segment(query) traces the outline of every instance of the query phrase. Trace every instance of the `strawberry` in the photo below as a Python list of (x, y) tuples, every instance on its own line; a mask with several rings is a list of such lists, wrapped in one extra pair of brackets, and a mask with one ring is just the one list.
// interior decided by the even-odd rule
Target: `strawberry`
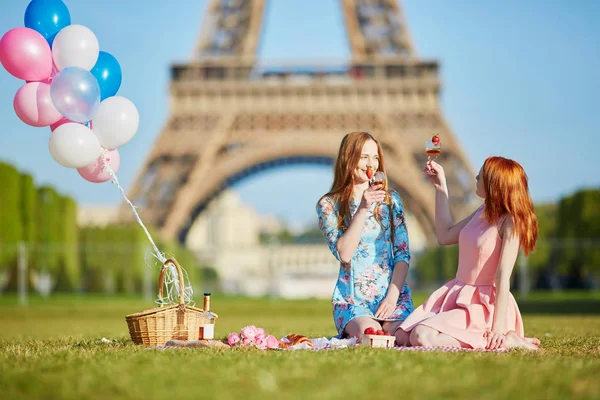
[(382, 330), (377, 330), (376, 333), (376, 335), (385, 335), (384, 331)]
[(369, 180), (372, 178), (373, 174), (373, 169), (371, 167), (367, 167), (366, 174)]
[(371, 335), (376, 334), (376, 330), (372, 327), (369, 327), (364, 330), (364, 334), (367, 334)]
[(440, 141), (440, 137), (438, 135), (434, 135), (432, 138), (432, 142), (435, 144), (439, 143)]

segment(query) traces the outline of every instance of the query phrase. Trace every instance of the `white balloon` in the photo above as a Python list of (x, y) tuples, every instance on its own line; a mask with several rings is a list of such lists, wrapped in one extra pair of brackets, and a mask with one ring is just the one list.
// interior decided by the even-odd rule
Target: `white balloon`
[(53, 131), (50, 137), (49, 144), (49, 149), (52, 156), (59, 164), (69, 168), (82, 168), (94, 162), (101, 154), (102, 148), (96, 136), (90, 129), (83, 125), (76, 123), (67, 123), (60, 126)]
[(107, 149), (115, 149), (129, 142), (137, 132), (139, 125), (139, 114), (137, 109), (131, 101), (124, 97), (118, 96), (113, 96), (102, 101), (92, 121), (93, 132), (97, 135), (98, 139), (103, 147)]
[(56, 66), (60, 71), (67, 67), (77, 66), (89, 71), (93, 68), (97, 61), (99, 53), (99, 43), (94, 33), (87, 27), (80, 25), (69, 25), (59, 31), (54, 40), (52, 46), (52, 55)]

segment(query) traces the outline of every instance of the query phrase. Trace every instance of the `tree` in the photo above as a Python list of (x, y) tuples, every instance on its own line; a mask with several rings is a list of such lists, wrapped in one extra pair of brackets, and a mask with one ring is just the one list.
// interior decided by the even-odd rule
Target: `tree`
[(18, 242), (23, 239), (23, 234), (21, 198), (21, 178), (17, 169), (5, 163), (0, 163), (0, 182), (2, 182), (2, 193), (0, 196), (0, 272), (13, 270), (16, 266), (17, 250)]
[(597, 242), (600, 236), (600, 189), (585, 189), (577, 192), (572, 195), (562, 199), (559, 205), (556, 236), (559, 241), (556, 251), (556, 258), (559, 271), (568, 276), (566, 284), (568, 288), (576, 288), (585, 287), (585, 282), (592, 275), (597, 275), (600, 271), (600, 247)]
[(437, 285), (442, 284), (454, 278), (458, 267), (458, 245), (450, 246), (434, 246), (428, 248), (418, 255), (414, 255), (414, 262), (411, 260), (411, 268), (415, 268), (415, 274), (421, 286), (434, 283)]
[(38, 199), (36, 187), (32, 176), (28, 174), (21, 174), (21, 193), (22, 199), (21, 203), (22, 209), (22, 240), (27, 243), (32, 243), (36, 241), (37, 225), (37, 217), (36, 213), (38, 205)]
[(60, 217), (60, 222), (58, 230), (58, 261), (57, 286), (57, 290), (70, 291), (80, 288), (80, 264), (78, 256), (78, 237), (77, 214), (77, 206), (75, 202), (72, 198), (59, 196), (58, 201), (58, 206)]
[(143, 231), (138, 225), (124, 225), (122, 226), (113, 226), (110, 241), (112, 248), (116, 249), (117, 258), (113, 265), (117, 282), (117, 287), (120, 292), (129, 293), (141, 292), (143, 283), (144, 269), (147, 268), (145, 254), (149, 246)]
[(38, 192), (37, 233), (36, 245), (34, 252), (33, 262), (38, 270), (49, 273), (55, 277), (59, 269), (59, 264), (60, 258), (58, 246), (59, 245), (61, 221), (59, 216), (60, 212), (59, 196), (54, 188), (46, 186), (38, 188)]
[(556, 229), (558, 210), (558, 205), (553, 203), (548, 204), (535, 205), (535, 213), (538, 220), (539, 230), (538, 238), (535, 249), (528, 257), (528, 269), (534, 276), (545, 272), (546, 267), (553, 263), (553, 244), (556, 234)]
[(105, 291), (105, 280), (104, 271), (107, 266), (105, 254), (102, 248), (104, 239), (104, 229), (99, 227), (85, 227), (80, 229), (79, 233), (81, 272), (82, 270), (82, 286), (85, 292), (101, 292)]

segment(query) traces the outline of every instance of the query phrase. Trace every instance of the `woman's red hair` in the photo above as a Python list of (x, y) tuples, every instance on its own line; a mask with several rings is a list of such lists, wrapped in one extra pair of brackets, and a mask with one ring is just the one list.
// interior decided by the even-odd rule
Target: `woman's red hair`
[(526, 256), (534, 249), (538, 235), (538, 222), (534, 212), (534, 207), (529, 193), (527, 176), (521, 165), (515, 161), (501, 157), (488, 157), (484, 163), (482, 170), (482, 178), (486, 194), (484, 215), (487, 222), (491, 224), (497, 223), (503, 215), (508, 214), (514, 219), (514, 232), (517, 236)]

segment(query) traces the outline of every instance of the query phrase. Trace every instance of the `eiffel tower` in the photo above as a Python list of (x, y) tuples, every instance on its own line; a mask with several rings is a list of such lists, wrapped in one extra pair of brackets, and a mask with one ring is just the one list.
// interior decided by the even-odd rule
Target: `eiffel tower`
[[(451, 198), (451, 212), (455, 218), (466, 215), (474, 188), (473, 174), (455, 137), (442, 116), (439, 104), (440, 81), (438, 76), (439, 64), (435, 61), (418, 59), (414, 49), (403, 14), (396, 0), (340, 0), (351, 52), (351, 59), (339, 69), (326, 64), (313, 66), (282, 65), (277, 68), (261, 65), (256, 55), (267, 0), (210, 0), (193, 59), (188, 63), (171, 66), (170, 115), (131, 190), (133, 201), (141, 210), (142, 218), (159, 229), (161, 236), (177, 239), (183, 243), (194, 220), (221, 191), (257, 172), (290, 164), (318, 164), (333, 165), (342, 136), (351, 131), (369, 131), (381, 141), (386, 159), (386, 167), (390, 186), (400, 193), (406, 209), (416, 217), (427, 239), (434, 242), (434, 194), (422, 171), (425, 160), (424, 144), (435, 132), (442, 137), (443, 151), (439, 159), (445, 166)], [(124, 218), (129, 214), (125, 208), (122, 214)]]

